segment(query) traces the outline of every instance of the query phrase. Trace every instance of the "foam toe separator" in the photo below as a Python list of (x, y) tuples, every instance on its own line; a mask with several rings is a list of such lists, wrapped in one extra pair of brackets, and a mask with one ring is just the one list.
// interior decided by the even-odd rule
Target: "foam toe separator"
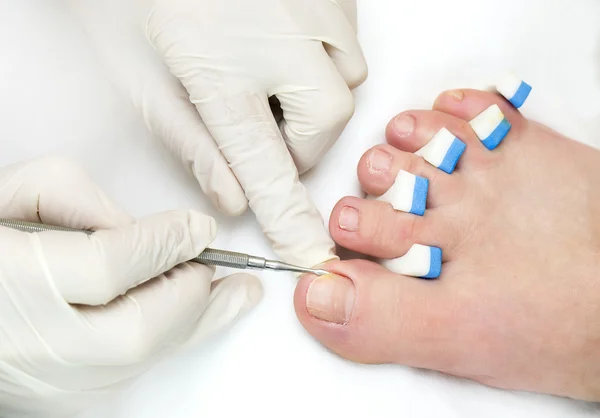
[(442, 128), (426, 145), (414, 154), (423, 158), (432, 165), (449, 174), (454, 171), (459, 160), (463, 154), (466, 148), (465, 143), (460, 140), (445, 128)]
[(402, 170), (398, 174), (394, 183), (386, 193), (374, 199), (379, 201), (383, 201), (392, 205), (396, 210), (421, 216), (425, 214), (429, 183), (427, 179)]
[(506, 137), (512, 127), (510, 123), (505, 117), (498, 105), (492, 105), (472, 120), (470, 124), (472, 128), (482, 142), (484, 146), (490, 150), (497, 148), (505, 137)]
[(442, 250), (437, 247), (432, 247), (419, 244), (414, 244), (404, 256), (394, 259), (380, 261), (382, 266), (395, 273), (418, 278), (427, 279), (436, 279), (441, 275), (442, 259)]
[(514, 107), (518, 109), (523, 106), (532, 91), (532, 87), (528, 84), (514, 75), (515, 74), (508, 74), (500, 80), (496, 87), (497, 91), (509, 101)]

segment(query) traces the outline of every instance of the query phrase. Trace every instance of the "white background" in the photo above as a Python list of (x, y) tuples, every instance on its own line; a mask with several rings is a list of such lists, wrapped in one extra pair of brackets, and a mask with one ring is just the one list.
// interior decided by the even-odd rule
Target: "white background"
[[(409, 108), (428, 108), (440, 90), (456, 87), (486, 87), (506, 70), (513, 70), (534, 86), (534, 92), (523, 113), (585, 142), (600, 141), (600, 2), (593, 0), (418, 0), (359, 0), (360, 38), (370, 66), (370, 80), (357, 91), (357, 113), (341, 140), (318, 168), (305, 179), (325, 218), (342, 195), (359, 193), (355, 172), (356, 162), (365, 149), (383, 140), (383, 127), (394, 114)], [(584, 417), (600, 415), (594, 406), (550, 397), (497, 391), (467, 382), (395, 366), (363, 366), (346, 362), (323, 349), (299, 326), (292, 309), (293, 277), (261, 273), (266, 293), (260, 306), (230, 332), (186, 354), (158, 365), (115, 403), (90, 412), (86, 417), (210, 417), (233, 416), (290, 417)], [(213, 213), (195, 183), (147, 132), (129, 104), (116, 95), (81, 32), (59, 1), (27, 0), (0, 0), (0, 164), (50, 153), (70, 156), (81, 162), (108, 193), (136, 216), (177, 208), (194, 208)], [(220, 234), (215, 246), (272, 256), (251, 215), (233, 220), (219, 218)]]

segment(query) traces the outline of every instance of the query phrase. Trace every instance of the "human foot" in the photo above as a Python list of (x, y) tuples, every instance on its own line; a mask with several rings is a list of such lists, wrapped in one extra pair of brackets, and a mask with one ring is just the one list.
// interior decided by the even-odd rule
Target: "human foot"
[[(415, 243), (442, 249), (443, 265), (439, 280), (422, 280), (392, 273), (380, 265), (362, 260), (340, 261), (327, 264), (327, 269), (338, 274), (321, 277), (305, 276), (299, 282), (295, 296), (296, 313), (306, 329), (331, 350), (354, 361), (368, 363), (395, 363), (436, 370), (472, 379), (496, 387), (541, 392), (589, 400), (600, 400), (600, 152), (568, 139), (522, 116), (509, 102), (497, 95), (476, 90), (456, 90), (439, 95), (432, 111), (409, 111), (398, 116), (387, 126), (387, 144), (374, 147), (365, 154), (359, 164), (358, 177), (367, 194), (380, 196), (391, 187), (401, 169), (430, 180), (427, 207), (424, 217), (394, 210), (389, 203), (346, 197), (337, 204), (331, 216), (330, 233), (341, 246), (379, 258), (390, 259), (404, 256)], [(412, 153), (422, 148), (443, 127), (466, 143), (466, 149), (452, 175), (445, 172)], [(513, 127), (496, 150), (486, 149), (468, 122), (493, 105), (497, 105)]]

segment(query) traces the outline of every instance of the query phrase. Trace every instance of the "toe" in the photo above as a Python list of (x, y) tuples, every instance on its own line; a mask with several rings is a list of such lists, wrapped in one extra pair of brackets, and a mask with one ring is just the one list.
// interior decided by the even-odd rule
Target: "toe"
[[(388, 143), (399, 149), (407, 152), (416, 153), (421, 156), (432, 165), (449, 174), (453, 172), (460, 160), (478, 158), (484, 151), (481, 146), (481, 142), (467, 121), (443, 112), (436, 111), (414, 110), (399, 114), (387, 125), (386, 134)], [(406, 127), (412, 124), (412, 128)], [(464, 157), (463, 152), (467, 153)]]
[(509, 136), (515, 138), (519, 136), (514, 134), (522, 129), (526, 121), (515, 107), (509, 102), (498, 94), (476, 90), (465, 89), (444, 92), (435, 100), (434, 109), (468, 121), (479, 139), (488, 149), (492, 150), (499, 146), (501, 142)]
[(440, 248), (444, 256), (444, 260), (451, 256), (451, 251), (447, 254), (442, 251), (446, 248), (453, 249), (451, 223), (446, 222), (441, 215), (441, 209), (428, 211), (423, 217), (397, 211), (388, 203), (351, 197), (346, 197), (339, 201), (334, 208), (330, 217), (329, 229), (333, 239), (341, 246), (350, 250), (378, 258), (391, 260), (405, 255), (416, 244)]
[(401, 172), (407, 172), (428, 180), (428, 190), (426, 198), (426, 204), (428, 209), (434, 208), (454, 200), (462, 193), (462, 181), (447, 174), (428, 163), (421, 157), (408, 152), (401, 151), (388, 144), (384, 144), (373, 147), (362, 156), (357, 169), (358, 177), (364, 191), (372, 196), (380, 196), (389, 191), (396, 183)]
[(328, 263), (327, 270), (337, 273), (320, 277), (306, 276), (301, 278), (295, 292), (294, 303), (298, 318), (307, 331), (327, 347), (341, 356), (360, 363), (394, 363), (439, 370), (451, 370), (460, 359), (460, 345), (451, 343), (456, 339), (460, 324), (455, 309), (456, 298), (452, 294), (452, 282), (432, 282), (415, 280), (391, 273), (377, 264), (362, 260)]

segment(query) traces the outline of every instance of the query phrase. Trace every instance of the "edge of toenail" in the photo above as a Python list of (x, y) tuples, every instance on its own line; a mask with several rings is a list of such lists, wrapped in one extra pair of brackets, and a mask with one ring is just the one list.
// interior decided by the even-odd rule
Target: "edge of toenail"
[(458, 102), (462, 101), (464, 99), (465, 95), (463, 91), (461, 90), (451, 90), (446, 93), (446, 94), (455, 101)]

